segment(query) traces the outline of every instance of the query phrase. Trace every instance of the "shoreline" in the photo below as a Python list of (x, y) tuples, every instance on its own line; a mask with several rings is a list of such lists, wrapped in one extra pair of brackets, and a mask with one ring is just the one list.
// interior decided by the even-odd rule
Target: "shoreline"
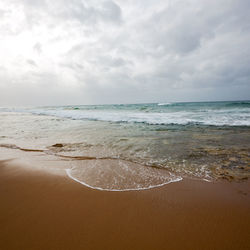
[(72, 176), (70, 172), (72, 170), (70, 169), (65, 169), (65, 171), (68, 177), (78, 183), (86, 187), (96, 190), (100, 191), (113, 192), (121, 192), (138, 191), (148, 190), (150, 189), (157, 188), (173, 183), (178, 182), (184, 179), (182, 177), (178, 177), (176, 180), (170, 181), (169, 182), (156, 185), (148, 187), (143, 188), (125, 189), (108, 189), (96, 187), (94, 187), (88, 184), (83, 182)]
[(249, 249), (250, 245), (248, 234), (250, 230), (250, 181), (238, 183), (220, 182), (209, 183), (204, 181), (185, 179), (179, 182), (168, 184), (160, 187), (147, 190), (124, 192), (118, 192), (100, 191), (89, 188), (72, 180), (65, 175), (50, 174), (44, 171), (25, 169), (14, 162), (0, 161), (0, 190), (1, 194), (0, 219), (1, 223), (0, 236), (0, 249), (13, 249)]

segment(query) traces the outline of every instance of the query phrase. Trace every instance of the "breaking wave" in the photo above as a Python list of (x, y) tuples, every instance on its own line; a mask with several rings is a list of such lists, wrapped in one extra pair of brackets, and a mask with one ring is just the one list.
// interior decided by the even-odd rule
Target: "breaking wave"
[(193, 125), (232, 126), (250, 126), (250, 101), (240, 101), (238, 102), (219, 102), (187, 103), (172, 103), (144, 104), (110, 105), (92, 105), (85, 106), (83, 105), (69, 106), (47, 107), (19, 109), (9, 108), (10, 109), (2, 108), (0, 111), (5, 112), (26, 112), (39, 115), (45, 115), (71, 119), (76, 120), (86, 120), (103, 121), (120, 123), (124, 122), (129, 123), (143, 123), (151, 125), (169, 125), (173, 124), (180, 125)]

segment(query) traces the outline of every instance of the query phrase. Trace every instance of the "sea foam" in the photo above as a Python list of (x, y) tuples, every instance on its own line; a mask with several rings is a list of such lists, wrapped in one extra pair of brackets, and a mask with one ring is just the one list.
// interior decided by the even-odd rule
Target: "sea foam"
[(250, 126), (250, 113), (242, 111), (241, 112), (234, 110), (213, 110), (191, 111), (163, 112), (143, 112), (121, 111), (104, 110), (104, 111), (96, 110), (98, 111), (92, 110), (46, 110), (40, 109), (30, 111), (35, 114), (57, 116), (57, 117), (81, 120), (94, 120), (98, 121), (119, 122), (140, 123), (144, 123), (154, 125), (161, 124), (159, 125), (179, 124), (177, 125), (198, 124), (204, 125), (225, 126)]
[(106, 191), (123, 191), (144, 190), (159, 187), (170, 183), (175, 182), (182, 180), (182, 178), (171, 173), (165, 169), (162, 169), (145, 166), (127, 161), (118, 159), (114, 159), (112, 160), (100, 160), (82, 161), (74, 162), (74, 166), (70, 169), (66, 170), (67, 175), (72, 179), (88, 187), (99, 190)]
[(169, 103), (147, 104), (110, 105), (76, 106), (41, 107), (39, 108), (20, 108), (16, 109), (12, 108), (8, 109), (5, 108), (0, 110), (3, 112), (26, 112), (41, 115), (46, 115), (77, 120), (88, 120), (114, 122), (139, 123), (143, 123), (151, 125), (167, 125), (171, 124), (184, 125), (190, 124), (199, 125), (228, 126), (250, 126), (250, 105), (248, 101), (243, 101), (239, 102), (229, 102), (193, 103)]

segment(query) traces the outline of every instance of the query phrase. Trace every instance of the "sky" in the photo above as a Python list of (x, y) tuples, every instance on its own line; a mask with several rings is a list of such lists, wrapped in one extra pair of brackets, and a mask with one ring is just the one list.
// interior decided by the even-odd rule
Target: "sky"
[(0, 106), (55, 105), (124, 103), (137, 103), (185, 101), (246, 100), (250, 100), (250, 0), (103, 0), (0, 0)]

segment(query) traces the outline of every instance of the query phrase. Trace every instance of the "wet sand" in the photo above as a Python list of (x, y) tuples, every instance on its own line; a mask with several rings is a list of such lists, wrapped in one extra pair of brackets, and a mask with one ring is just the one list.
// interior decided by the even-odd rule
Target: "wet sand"
[(11, 249), (63, 249), (177, 249), (250, 249), (250, 182), (232, 183), (227, 182), (209, 183), (201, 181), (183, 179), (185, 180), (150, 190), (125, 192), (110, 192), (93, 190), (73, 181), (65, 175), (55, 175), (39, 171), (30, 171), (10, 162), (0, 161), (0, 249), (6, 250)]

